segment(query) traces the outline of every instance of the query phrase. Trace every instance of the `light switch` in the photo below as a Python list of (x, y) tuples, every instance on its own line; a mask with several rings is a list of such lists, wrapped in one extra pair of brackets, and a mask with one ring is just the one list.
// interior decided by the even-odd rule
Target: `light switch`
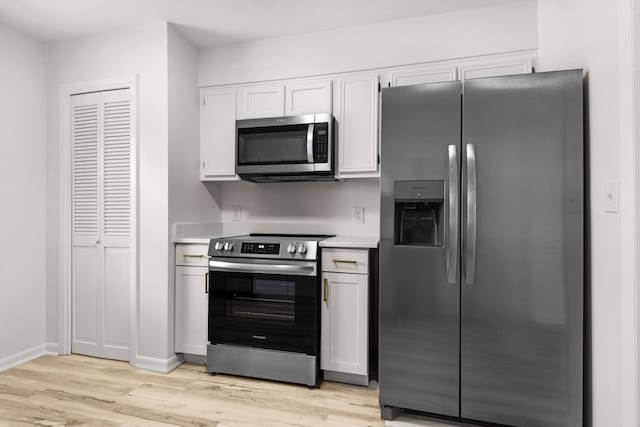
[(232, 206), (232, 221), (236, 222), (241, 221), (241, 206)]
[(618, 213), (619, 209), (619, 188), (617, 182), (609, 182), (606, 184), (605, 205), (605, 212), (610, 213)]
[(364, 224), (364, 207), (353, 207), (353, 223), (356, 224)]

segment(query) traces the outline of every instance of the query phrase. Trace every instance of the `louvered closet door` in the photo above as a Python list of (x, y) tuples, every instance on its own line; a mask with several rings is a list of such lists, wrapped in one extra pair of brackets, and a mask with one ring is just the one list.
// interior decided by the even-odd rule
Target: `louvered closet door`
[(99, 176), (101, 123), (99, 119), (100, 113), (100, 93), (91, 93), (72, 97), (72, 201), (73, 216), (72, 228), (72, 352), (95, 356), (100, 356), (101, 339), (99, 322), (100, 292), (100, 213)]
[(72, 352), (122, 360), (129, 360), (130, 242), (131, 186), (131, 115), (130, 90), (125, 89), (73, 96), (72, 100), (73, 136), (73, 208), (74, 234), (73, 275)]

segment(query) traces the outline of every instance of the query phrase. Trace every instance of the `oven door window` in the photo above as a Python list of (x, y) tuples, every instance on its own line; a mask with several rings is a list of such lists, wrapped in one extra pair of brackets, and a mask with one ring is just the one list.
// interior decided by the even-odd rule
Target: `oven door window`
[(317, 306), (318, 286), (316, 277), (294, 276), (220, 272), (210, 272), (209, 339), (212, 343), (232, 344), (312, 354), (316, 354), (317, 346), (318, 310)]
[(295, 288), (296, 282), (292, 280), (277, 280), (229, 278), (230, 291), (228, 295), (227, 317), (240, 317), (263, 321), (279, 322), (285, 324), (295, 324)]
[(307, 136), (308, 124), (273, 127), (238, 129), (238, 165), (294, 164), (308, 163), (307, 142)]

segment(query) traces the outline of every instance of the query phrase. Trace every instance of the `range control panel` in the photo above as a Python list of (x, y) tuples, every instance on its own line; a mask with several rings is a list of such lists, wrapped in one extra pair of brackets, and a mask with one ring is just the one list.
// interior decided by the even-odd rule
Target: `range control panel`
[(317, 259), (318, 251), (318, 242), (321, 238), (315, 238), (307, 236), (292, 236), (288, 235), (272, 236), (239, 236), (224, 238), (211, 239), (208, 254), (211, 257), (236, 257), (241, 258), (303, 260), (313, 260)]
[(242, 242), (241, 253), (252, 254), (271, 254), (275, 255), (279, 254), (280, 250), (280, 243), (254, 243)]

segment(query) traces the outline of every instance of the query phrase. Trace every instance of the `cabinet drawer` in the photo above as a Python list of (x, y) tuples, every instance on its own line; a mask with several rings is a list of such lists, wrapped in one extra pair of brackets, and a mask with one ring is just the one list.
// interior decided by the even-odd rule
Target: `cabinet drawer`
[(364, 249), (347, 249), (325, 248), (322, 253), (322, 271), (331, 272), (340, 272), (349, 273), (368, 274), (369, 270), (368, 261), (368, 250)]
[(178, 244), (176, 247), (176, 257), (175, 264), (185, 266), (208, 266), (208, 245), (194, 244)]

